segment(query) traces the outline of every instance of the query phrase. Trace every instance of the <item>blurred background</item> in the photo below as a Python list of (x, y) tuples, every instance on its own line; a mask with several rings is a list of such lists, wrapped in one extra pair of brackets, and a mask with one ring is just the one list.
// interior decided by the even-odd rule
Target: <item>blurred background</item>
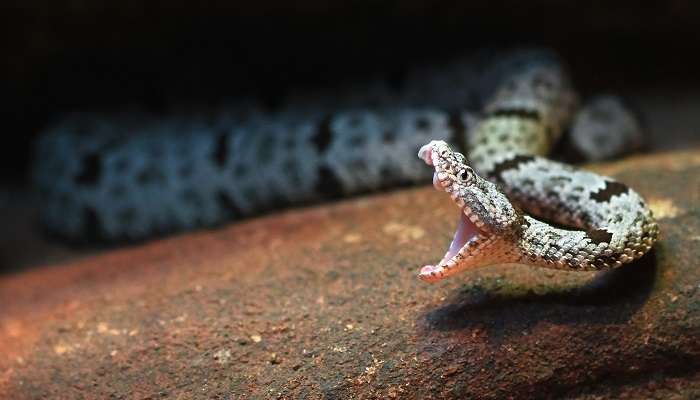
[(416, 64), (437, 64), (482, 47), (502, 47), (526, 44), (550, 46), (559, 52), (570, 66), (576, 86), (584, 95), (610, 91), (625, 96), (640, 110), (649, 131), (650, 151), (662, 151), (700, 145), (700, 103), (698, 3), (689, 1), (646, 1), (590, 2), (584, 9), (571, 3), (547, 0), (474, 2), (446, 1), (325, 2), (312, 0), (292, 2), (173, 1), (169, 2), (29, 0), (3, 3), (0, 14), (4, 52), (0, 64), (4, 141), (0, 149), (0, 219), (0, 274), (90, 254), (101, 248), (75, 248), (45, 236), (37, 222), (37, 210), (28, 181), (32, 146), (44, 128), (62, 114), (73, 111), (106, 111), (133, 107), (155, 112), (180, 104), (213, 105), (227, 99), (255, 98), (271, 109), (281, 106), (292, 90), (312, 90), (381, 75), (392, 84), (400, 86), (403, 73)]

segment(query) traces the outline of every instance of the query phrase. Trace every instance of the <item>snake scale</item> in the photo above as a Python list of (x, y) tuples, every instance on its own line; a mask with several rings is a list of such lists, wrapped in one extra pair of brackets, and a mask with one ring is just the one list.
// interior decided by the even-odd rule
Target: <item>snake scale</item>
[[(406, 184), (425, 182), (433, 171), (435, 188), (448, 192), (462, 210), (459, 226), (446, 256), (436, 265), (422, 267), (419, 276), (432, 282), (457, 271), (501, 262), (517, 262), (547, 267), (585, 270), (615, 267), (641, 257), (654, 244), (658, 231), (650, 210), (638, 194), (620, 182), (545, 158), (565, 129), (570, 128), (571, 142), (590, 158), (608, 157), (621, 150), (633, 150), (639, 139), (639, 123), (616, 98), (608, 96), (593, 100), (579, 110), (579, 99), (559, 58), (548, 50), (529, 49), (410, 71), (400, 91), (379, 81), (355, 89), (292, 97), (286, 109), (270, 111), (248, 104), (159, 116), (130, 112), (117, 115), (72, 114), (50, 127), (37, 144), (33, 177), (42, 202), (42, 219), (49, 230), (69, 239), (138, 240), (164, 233), (209, 226), (292, 204), (306, 203)], [(420, 147), (420, 158), (436, 171), (427, 170), (413, 155)], [(546, 220), (571, 229), (556, 228), (542, 220)], [(469, 154), (469, 164), (459, 151)]]

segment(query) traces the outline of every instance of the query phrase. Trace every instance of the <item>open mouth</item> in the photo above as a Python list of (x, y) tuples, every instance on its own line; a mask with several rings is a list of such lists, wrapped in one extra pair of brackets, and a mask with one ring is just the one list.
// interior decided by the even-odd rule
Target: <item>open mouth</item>
[[(435, 265), (426, 265), (420, 269), (419, 278), (429, 282), (435, 282), (465, 267), (471, 257), (475, 254), (476, 250), (481, 248), (489, 242), (487, 233), (482, 228), (483, 224), (471, 210), (455, 192), (452, 179), (446, 173), (438, 171), (437, 167), (433, 179), (433, 185), (437, 190), (448, 192), (460, 209), (458, 224), (452, 241), (444, 257)], [(421, 148), (419, 155), (427, 164), (433, 166), (435, 156), (432, 152), (432, 148), (428, 145)]]
[(463, 267), (474, 254), (477, 249), (481, 247), (487, 241), (487, 237), (484, 231), (478, 228), (476, 224), (474, 224), (463, 210), (460, 215), (457, 227), (453, 238), (447, 251), (442, 259), (436, 265), (426, 265), (421, 268), (419, 274), (419, 278), (425, 281), (432, 282), (439, 280), (455, 272)]

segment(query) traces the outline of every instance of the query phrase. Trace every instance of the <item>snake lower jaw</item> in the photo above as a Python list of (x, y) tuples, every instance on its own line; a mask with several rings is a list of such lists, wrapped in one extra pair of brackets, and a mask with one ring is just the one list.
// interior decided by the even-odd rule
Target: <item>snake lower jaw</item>
[(471, 263), (470, 258), (479, 253), (479, 248), (482, 244), (484, 239), (489, 236), (476, 216), (472, 214), (470, 209), (458, 195), (452, 186), (454, 180), (443, 169), (445, 162), (441, 159), (442, 155), (452, 153), (445, 142), (439, 141), (432, 141), (419, 150), (418, 155), (426, 164), (435, 168), (433, 179), (433, 186), (438, 191), (447, 192), (455, 203), (460, 207), (460, 214), (456, 230), (450, 246), (442, 259), (436, 265), (425, 265), (419, 270), (418, 278), (428, 282), (435, 282), (464, 269)]
[(495, 237), (482, 230), (473, 223), (463, 209), (460, 213), (458, 225), (451, 243), (443, 258), (435, 265), (425, 265), (420, 270), (418, 276), (421, 280), (428, 282), (435, 282), (460, 271), (476, 268), (485, 264), (482, 256), (484, 249), (494, 243)]

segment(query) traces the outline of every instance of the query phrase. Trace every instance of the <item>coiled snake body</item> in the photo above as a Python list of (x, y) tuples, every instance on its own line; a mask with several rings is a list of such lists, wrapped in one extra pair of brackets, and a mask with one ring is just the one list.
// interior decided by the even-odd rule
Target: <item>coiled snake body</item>
[[(72, 239), (90, 236), (105, 240), (140, 239), (167, 232), (203, 227), (278, 207), (428, 180), (430, 171), (412, 156), (422, 144), (421, 157), (435, 168), (435, 187), (448, 191), (463, 210), (455, 240), (441, 263), (421, 269), (421, 278), (433, 281), (462, 269), (508, 261), (579, 270), (613, 267), (640, 257), (654, 242), (658, 232), (651, 213), (638, 194), (619, 182), (544, 158), (566, 127), (572, 125), (573, 140), (584, 153), (594, 156), (611, 152), (600, 142), (621, 143), (631, 149), (639, 136), (637, 122), (614, 98), (596, 100), (576, 115), (578, 100), (558, 59), (548, 51), (519, 51), (490, 63), (456, 63), (436, 71), (420, 71), (410, 74), (400, 94), (380, 84), (360, 89), (361, 96), (322, 96), (318, 100), (294, 99), (286, 110), (267, 113), (255, 107), (238, 107), (157, 117), (132, 113), (116, 117), (77, 114), (53, 125), (37, 144), (34, 180), (43, 202), (42, 219), (51, 231)], [(578, 230), (564, 230), (549, 225), (533, 217), (543, 218)], [(468, 146), (470, 166), (452, 148), (465, 151)], [(479, 100), (482, 114), (465, 110)]]

